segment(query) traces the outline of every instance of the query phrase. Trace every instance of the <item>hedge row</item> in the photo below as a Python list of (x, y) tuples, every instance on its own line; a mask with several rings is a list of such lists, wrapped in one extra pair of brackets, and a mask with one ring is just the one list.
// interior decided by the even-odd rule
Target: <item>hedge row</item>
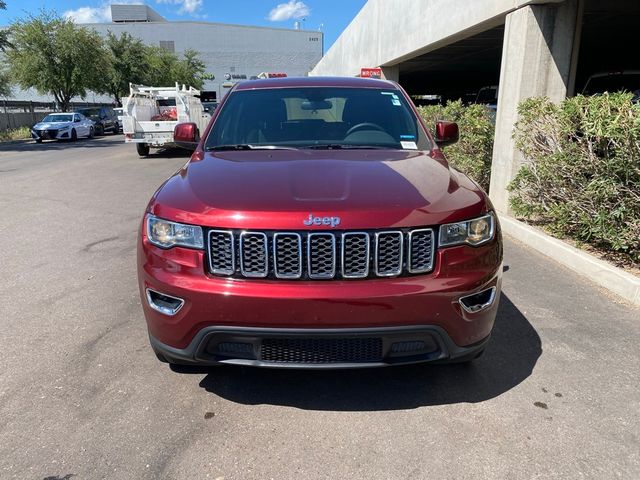
[(514, 140), (527, 161), (509, 186), (511, 207), (516, 215), (545, 225), (552, 233), (592, 245), (603, 250), (621, 253), (634, 262), (640, 261), (640, 106), (631, 102), (632, 94), (617, 93), (590, 97), (580, 96), (569, 98), (557, 105), (544, 98), (531, 98), (519, 105), (519, 120), (515, 126)]
[(458, 170), (466, 174), (478, 183), (487, 192), (489, 188), (489, 184), (494, 134), (494, 127), (493, 120), (496, 113), (484, 105), (475, 105), (464, 106), (461, 101), (448, 102), (445, 106), (437, 105), (418, 107), (418, 110), (426, 125), (433, 129), (437, 120), (444, 120), (457, 122), (460, 128), (460, 141), (443, 149), (451, 165)]

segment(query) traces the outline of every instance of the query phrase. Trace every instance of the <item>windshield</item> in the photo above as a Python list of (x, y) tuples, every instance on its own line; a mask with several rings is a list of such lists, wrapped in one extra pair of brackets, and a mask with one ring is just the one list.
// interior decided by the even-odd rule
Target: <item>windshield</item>
[(58, 122), (72, 122), (73, 120), (72, 116), (71, 114), (65, 115), (67, 114), (58, 114), (56, 115), (48, 115), (41, 121), (43, 122), (47, 122), (51, 123)]
[(476, 103), (483, 104), (497, 104), (497, 87), (485, 87), (479, 90), (476, 100)]
[(583, 93), (587, 95), (597, 94), (607, 92), (611, 92), (611, 93), (620, 91), (637, 92), (640, 88), (640, 73), (636, 74), (615, 74), (591, 78), (586, 85)]
[(84, 116), (91, 117), (98, 117), (100, 113), (100, 109), (95, 108), (97, 109), (87, 109), (79, 110), (76, 112), (83, 114)]
[(263, 146), (307, 148), (380, 148), (429, 150), (431, 146), (416, 117), (401, 92), (393, 89), (304, 87), (298, 88), (259, 89), (232, 92), (222, 108), (205, 144), (206, 149), (243, 146), (247, 149)]
[(217, 102), (202, 102), (203, 110), (208, 113), (212, 114), (218, 105)]

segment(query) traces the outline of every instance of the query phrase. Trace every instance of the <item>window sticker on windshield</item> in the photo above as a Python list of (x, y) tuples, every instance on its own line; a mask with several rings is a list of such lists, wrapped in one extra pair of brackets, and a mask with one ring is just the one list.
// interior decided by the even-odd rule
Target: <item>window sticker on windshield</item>
[(400, 139), (403, 140), (413, 140), (415, 139), (415, 135), (411, 135), (407, 134), (409, 135), (400, 135)]
[(403, 149), (408, 149), (417, 150), (418, 148), (416, 142), (412, 141), (402, 141), (400, 142)]
[(399, 99), (392, 99), (392, 104), (395, 106), (401, 106), (401, 103)]

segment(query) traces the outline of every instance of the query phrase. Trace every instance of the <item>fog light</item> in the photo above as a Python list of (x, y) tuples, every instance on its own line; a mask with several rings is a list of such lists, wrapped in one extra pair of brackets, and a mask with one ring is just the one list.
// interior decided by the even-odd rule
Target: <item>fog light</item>
[(148, 303), (151, 308), (161, 313), (169, 316), (173, 316), (181, 309), (184, 304), (184, 300), (182, 299), (158, 292), (147, 288), (146, 293)]
[(459, 299), (459, 303), (466, 312), (471, 313), (477, 313), (490, 307), (494, 301), (496, 293), (496, 288), (495, 286), (477, 293), (462, 297)]

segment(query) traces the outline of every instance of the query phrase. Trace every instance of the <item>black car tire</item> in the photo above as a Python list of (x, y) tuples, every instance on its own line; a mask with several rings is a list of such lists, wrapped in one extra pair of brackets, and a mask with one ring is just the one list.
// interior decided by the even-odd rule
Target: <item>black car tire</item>
[(88, 138), (93, 138), (95, 134), (93, 125), (92, 127), (90, 127)]
[(136, 146), (137, 152), (140, 157), (145, 157), (149, 155), (150, 148), (148, 144), (141, 143), (137, 143)]
[(42, 139), (41, 138), (38, 138), (34, 139), (36, 144), (37, 142), (38, 144), (42, 143)]
[(76, 141), (77, 139), (77, 133), (75, 129), (72, 129), (71, 134), (71, 141)]

